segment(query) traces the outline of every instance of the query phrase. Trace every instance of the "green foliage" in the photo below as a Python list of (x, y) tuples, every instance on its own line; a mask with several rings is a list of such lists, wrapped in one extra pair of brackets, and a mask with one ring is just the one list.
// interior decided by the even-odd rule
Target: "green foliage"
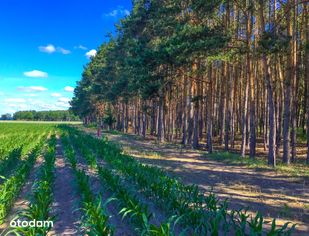
[(4, 180), (4, 183), (0, 185), (0, 223), (3, 223), (4, 219), (22, 188), (28, 177), (32, 167), (34, 164), (36, 159), (42, 148), (43, 142), (42, 144), (42, 141), (37, 144), (35, 148), (33, 148), (27, 157), (26, 161), (17, 168), (12, 176)]
[(290, 43), (291, 38), (283, 35), (281, 35), (272, 31), (269, 31), (264, 33), (259, 41), (259, 45), (260, 45), (259, 51), (264, 52), (271, 54), (278, 53), (286, 53), (289, 46), (289, 41)]
[(63, 110), (58, 111), (19, 111), (15, 113), (14, 114), (13, 119), (16, 120), (38, 121), (79, 121), (79, 118), (76, 116), (70, 111), (65, 110)]
[(164, 2), (157, 0), (152, 1), (144, 0), (140, 1), (133, 1), (133, 9), (130, 15), (121, 20), (117, 27), (117, 34), (110, 37), (109, 42), (101, 44), (97, 54), (85, 67), (83, 75), (74, 92), (74, 97), (71, 103), (74, 113), (84, 118), (95, 120), (97, 116), (104, 117), (104, 122), (110, 126), (114, 121), (108, 109), (100, 115), (98, 103), (113, 106), (120, 101), (127, 103), (138, 97), (145, 101), (152, 99), (158, 99), (169, 88), (175, 84), (177, 77), (171, 75), (183, 69), (188, 70), (188, 74), (192, 69), (192, 64), (203, 59), (203, 61), (216, 57), (222, 58), (221, 53), (231, 39), (223, 29), (220, 23), (207, 23), (214, 22), (216, 12), (220, 11), (220, 7), (224, 0), (201, 1), (191, 1), (169, 0)]

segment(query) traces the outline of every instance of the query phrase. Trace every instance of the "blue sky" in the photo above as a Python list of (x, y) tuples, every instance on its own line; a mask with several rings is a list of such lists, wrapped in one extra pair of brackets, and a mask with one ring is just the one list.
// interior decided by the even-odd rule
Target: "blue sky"
[(18, 110), (41, 110), (68, 109), (68, 101), (73, 97), (72, 89), (76, 86), (76, 81), (80, 80), (83, 67), (89, 60), (89, 56), (94, 55), (95, 51), (101, 43), (107, 40), (106, 35), (114, 30), (114, 24), (118, 22), (120, 18), (128, 14), (131, 8), (131, 0), (112, 0), (108, 1), (100, 0), (0, 0), (0, 114), (12, 113)]

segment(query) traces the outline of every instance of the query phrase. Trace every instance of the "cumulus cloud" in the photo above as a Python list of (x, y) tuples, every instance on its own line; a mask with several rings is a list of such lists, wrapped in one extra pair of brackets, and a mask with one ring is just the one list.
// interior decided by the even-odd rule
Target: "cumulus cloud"
[(31, 93), (32, 94), (26, 94), (23, 96), (30, 97), (37, 97), (38, 95), (39, 94), (35, 94)]
[(48, 77), (48, 73), (42, 71), (36, 70), (31, 70), (33, 71), (24, 72), (24, 75), (28, 77), (37, 78), (46, 78)]
[(26, 87), (24, 86), (21, 86), (17, 87), (18, 92), (19, 91), (26, 92), (40, 92), (47, 91), (48, 89), (44, 87), (40, 86), (30, 86)]
[(65, 49), (62, 47), (56, 47), (52, 44), (48, 44), (47, 46), (39, 46), (39, 50), (42, 52), (51, 54), (56, 52), (61, 53), (65, 55), (69, 54), (72, 52), (69, 50)]
[(104, 14), (104, 16), (109, 17), (119, 17), (126, 16), (130, 15), (130, 11), (127, 9), (126, 9), (122, 6), (117, 6), (117, 9), (115, 9), (111, 11), (108, 13)]
[(60, 97), (63, 96), (59, 93), (51, 93), (51, 96), (54, 97)]
[(16, 103), (18, 104), (14, 103), (10, 103), (6, 105), (8, 106), (6, 107), (9, 107), (14, 110), (13, 111), (12, 113), (16, 112), (14, 111), (23, 110), (30, 110), (26, 104), (24, 103)]
[(57, 52), (59, 52), (65, 55), (69, 54), (72, 52), (69, 50), (65, 49), (61, 47), (58, 47), (57, 50)]
[(59, 108), (66, 109), (70, 107), (70, 104), (67, 102), (56, 102), (56, 106), (58, 107), (59, 110)]
[(58, 102), (68, 103), (71, 99), (66, 97), (60, 97), (58, 100)]
[(69, 103), (70, 99), (66, 97), (59, 97), (56, 101), (56, 102), (49, 99), (45, 97), (29, 97), (25, 98), (19, 97), (11, 97), (13, 98), (8, 98), (1, 100), (0, 101), (0, 105), (1, 103), (0, 110), (1, 108), (0, 114), (9, 113), (13, 113), (17, 111), (26, 110), (38, 110), (36, 111), (45, 110), (60, 110), (67, 109), (71, 106), (70, 105)]
[(7, 103), (24, 103), (27, 101), (23, 98), (6, 98), (4, 101)]
[(85, 54), (88, 59), (92, 58), (90, 57), (95, 57), (97, 53), (98, 52), (94, 49), (93, 49), (89, 51)]
[(79, 46), (75, 46), (74, 49), (76, 49), (87, 50), (88, 48), (82, 45), (77, 45)]
[(68, 92), (73, 92), (74, 90), (74, 88), (70, 86), (66, 86), (65, 88), (64, 86), (64, 90)]
[(46, 45), (48, 46), (39, 46), (39, 50), (42, 52), (51, 54), (52, 53), (56, 52), (56, 49), (54, 45), (50, 44)]

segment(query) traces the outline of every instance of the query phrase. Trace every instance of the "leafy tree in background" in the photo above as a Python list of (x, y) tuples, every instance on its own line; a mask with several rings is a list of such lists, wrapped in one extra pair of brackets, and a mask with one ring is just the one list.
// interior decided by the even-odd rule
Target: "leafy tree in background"
[(80, 119), (70, 111), (66, 110), (60, 110), (56, 111), (19, 111), (15, 113), (14, 112), (13, 118), (14, 120), (18, 120), (37, 121), (79, 121)]
[(6, 114), (2, 114), (1, 116), (1, 120), (12, 120), (12, 115), (8, 113)]

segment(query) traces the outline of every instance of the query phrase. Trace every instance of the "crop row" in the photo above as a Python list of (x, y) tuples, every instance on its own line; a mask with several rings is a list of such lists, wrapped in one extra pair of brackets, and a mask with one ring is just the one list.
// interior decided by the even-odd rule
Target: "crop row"
[(42, 149), (43, 145), (43, 141), (41, 141), (30, 153), (27, 157), (27, 158), (16, 170), (12, 176), (4, 181), (4, 182), (0, 187), (0, 224), (3, 223), (5, 216), (6, 216), (19, 193), (21, 189), (25, 183), (34, 164), (38, 155), (39, 155)]
[(109, 200), (102, 204), (102, 197), (96, 197), (89, 186), (89, 177), (84, 170), (80, 169), (77, 165), (76, 154), (70, 143), (70, 141), (66, 135), (62, 135), (62, 143), (64, 148), (65, 156), (69, 162), (72, 168), (77, 181), (78, 186), (81, 199), (81, 209), (84, 215), (82, 218), (83, 228), (87, 235), (92, 236), (102, 235), (103, 236), (113, 235), (114, 229), (108, 222), (109, 218), (109, 214), (107, 213), (106, 206), (109, 202)]
[(180, 181), (174, 178), (169, 177), (165, 172), (158, 168), (142, 164), (131, 157), (122, 153), (120, 148), (110, 143), (106, 139), (98, 140), (88, 135), (86, 135), (72, 128), (68, 128), (71, 134), (80, 139), (79, 142), (84, 144), (84, 148), (90, 148), (106, 161), (110, 167), (116, 170), (129, 180), (135, 183), (138, 188), (148, 197), (156, 202), (171, 215), (177, 215), (177, 221), (190, 231), (197, 235), (218, 235), (219, 233), (241, 235), (260, 235), (264, 233), (268, 235), (290, 235), (295, 227), (295, 225), (288, 229), (288, 223), (281, 227), (277, 227), (275, 219), (273, 220), (270, 231), (265, 228), (266, 222), (262, 215), (258, 213), (254, 216), (249, 215), (244, 209), (228, 211), (228, 201), (219, 201), (217, 197), (213, 194), (206, 196), (198, 191), (198, 187), (194, 185), (185, 185)]
[[(39, 171), (37, 180), (34, 183), (32, 187), (32, 197), (28, 206), (28, 207), (17, 215), (17, 218), (24, 221), (30, 222), (34, 220), (38, 222), (53, 222), (55, 217), (51, 215), (51, 210), (53, 199), (54, 168), (54, 165), (56, 156), (56, 139), (55, 135), (52, 135), (48, 142), (47, 149), (44, 154), (44, 162)], [(17, 235), (27, 235), (31, 236), (40, 235), (46, 235), (50, 231), (52, 224), (45, 224), (41, 227), (34, 226), (22, 227), (17, 227), (11, 230), (9, 233), (14, 233)]]
[(0, 140), (1, 144), (0, 149), (0, 161), (7, 158), (6, 157), (13, 149), (19, 148), (23, 146), (23, 150), (22, 155), (27, 154), (28, 151), (32, 149), (32, 147), (36, 145), (36, 140), (42, 136), (44, 136), (51, 130), (52, 126), (45, 125), (41, 125), (21, 124), (23, 125), (17, 124), (0, 124)]
[[(6, 131), (10, 131), (9, 135), (1, 137), (0, 156), (0, 177), (4, 178), (5, 177), (7, 178), (13, 171), (21, 165), (26, 156), (41, 140), (46, 138), (47, 134), (51, 131), (50, 126), (39, 126), (34, 130), (30, 132), (29, 130), (25, 128), (26, 126), (22, 129), (15, 133), (11, 134), (16, 128), (9, 126), (4, 126), (5, 129), (0, 131), (0, 135), (6, 132)], [(0, 124), (0, 127), (3, 126), (3, 124)], [(0, 183), (4, 181), (2, 180)]]
[(98, 164), (95, 156), (91, 150), (85, 146), (85, 145), (79, 137), (75, 135), (71, 135), (71, 139), (74, 146), (82, 155), (86, 160), (89, 166), (95, 170), (96, 170), (99, 175), (100, 179), (104, 185), (106, 189), (110, 190), (113, 194), (113, 198), (117, 201), (120, 208), (119, 214), (121, 214), (123, 218), (128, 218), (134, 225), (138, 235), (173, 235), (170, 221), (164, 222), (158, 225), (151, 223), (155, 215), (150, 212), (148, 205), (140, 201), (139, 197), (123, 182), (121, 177), (111, 170), (102, 166)]

